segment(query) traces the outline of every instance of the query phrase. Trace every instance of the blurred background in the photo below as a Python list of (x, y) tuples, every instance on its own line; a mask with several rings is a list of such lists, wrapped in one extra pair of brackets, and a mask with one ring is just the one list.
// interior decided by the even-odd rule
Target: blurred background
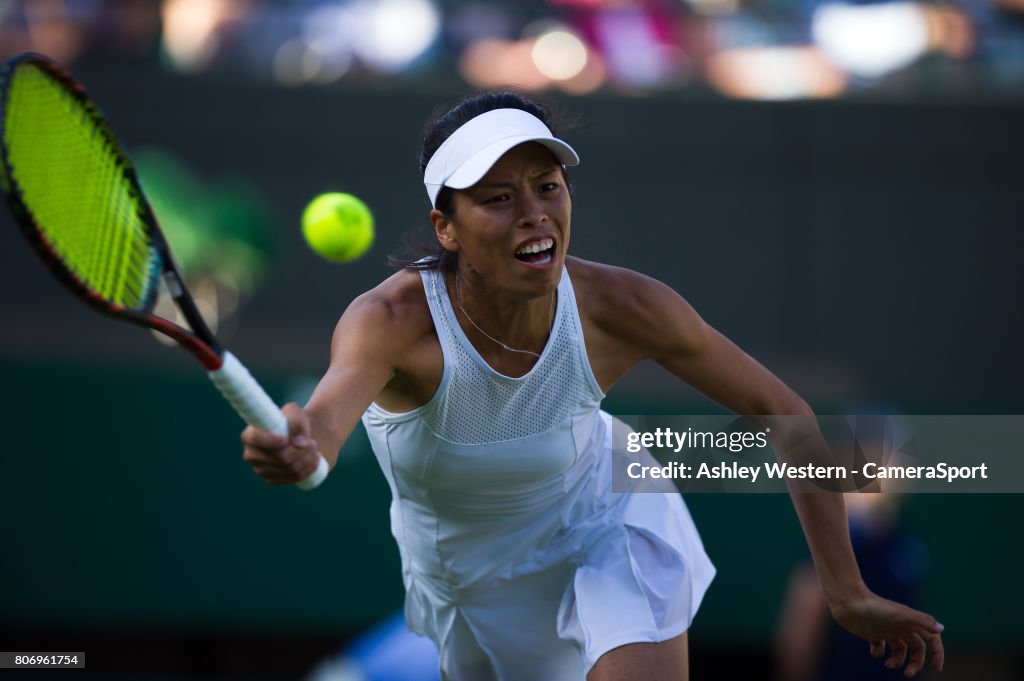
[[(1024, 414), (1020, 353), (1024, 192), (1024, 6), (1019, 0), (932, 2), (819, 2), (815, 0), (566, 0), (499, 2), (396, 0), (0, 0), (0, 57), (35, 49), (63, 62), (86, 86), (126, 145), (202, 309), (216, 331), (280, 402), (305, 399), (327, 364), (332, 326), (351, 299), (388, 275), (385, 254), (399, 252), (406, 235), (428, 235), (427, 202), (417, 166), (424, 121), (466, 93), (511, 85), (545, 97), (565, 113), (563, 135), (584, 158), (574, 171), (574, 254), (641, 270), (674, 286), (714, 325), (795, 387), (821, 413)], [(86, 650), (88, 679), (412, 681), (422, 648), (378, 627), (402, 606), (399, 558), (388, 528), (388, 489), (360, 431), (351, 439), (327, 485), (313, 494), (267, 488), (241, 463), (240, 423), (187, 355), (137, 328), (112, 323), (76, 302), (44, 271), (4, 211), (0, 233), (0, 380), (5, 430), (0, 479), (0, 650)], [(947, 625), (947, 680), (1024, 680), (1021, 513), (1018, 495), (910, 495), (879, 510), (857, 510), (855, 533), (871, 586), (889, 585)], [(833, 660), (840, 649), (807, 582), (806, 557), (795, 516), (784, 495), (703, 495), (686, 498), (720, 572), (691, 631), (693, 679), (868, 679)], [(356, 264), (332, 266), (305, 249), (297, 223), (304, 204), (322, 191), (348, 191), (366, 200), (377, 217), (377, 242)], [(650, 366), (641, 366), (612, 391), (605, 407), (618, 414), (714, 412), (717, 408)], [(397, 670), (372, 666), (380, 639)]]

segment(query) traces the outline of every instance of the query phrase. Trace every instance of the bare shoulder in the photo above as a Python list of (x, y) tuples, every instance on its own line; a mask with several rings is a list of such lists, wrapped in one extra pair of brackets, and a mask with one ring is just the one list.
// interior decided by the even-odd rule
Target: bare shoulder
[(656, 280), (629, 269), (582, 259), (570, 256), (566, 263), (577, 297), (583, 297), (595, 312), (604, 311), (613, 314), (621, 311), (619, 308), (632, 302), (640, 302), (647, 297), (650, 289), (661, 284)]
[(378, 351), (391, 350), (398, 351), (415, 343), (425, 335), (433, 333), (433, 325), (425, 296), (420, 273), (403, 269), (354, 299), (343, 314), (336, 327), (334, 342), (370, 342)]
[(695, 348), (702, 343), (705, 333), (705, 323), (681, 295), (661, 281), (630, 269), (570, 257), (567, 263), (581, 316), (592, 327), (640, 350), (643, 356), (656, 357), (662, 352), (661, 344), (668, 343), (676, 351), (685, 348)]
[(645, 318), (657, 312), (666, 298), (681, 298), (676, 292), (658, 280), (629, 269), (570, 257), (566, 263), (581, 311), (594, 322), (603, 326), (625, 324), (633, 325), (643, 322)]

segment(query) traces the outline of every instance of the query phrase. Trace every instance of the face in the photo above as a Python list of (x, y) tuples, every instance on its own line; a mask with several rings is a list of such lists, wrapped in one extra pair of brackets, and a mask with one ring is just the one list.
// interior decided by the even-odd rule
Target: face
[(437, 237), (445, 249), (459, 254), (460, 270), (467, 279), (500, 289), (505, 295), (525, 300), (550, 294), (557, 286), (565, 259), (570, 233), (571, 201), (562, 168), (548, 149), (537, 143), (526, 143), (513, 148), (504, 155), (475, 186), (454, 192), (454, 213), (449, 219), (435, 209), (431, 215)]

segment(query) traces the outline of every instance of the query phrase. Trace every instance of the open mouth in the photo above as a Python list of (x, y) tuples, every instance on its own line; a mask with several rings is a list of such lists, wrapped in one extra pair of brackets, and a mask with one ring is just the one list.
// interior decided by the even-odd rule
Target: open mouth
[(551, 263), (554, 258), (554, 240), (550, 238), (532, 242), (521, 247), (514, 254), (516, 259), (527, 264), (538, 265), (546, 265)]

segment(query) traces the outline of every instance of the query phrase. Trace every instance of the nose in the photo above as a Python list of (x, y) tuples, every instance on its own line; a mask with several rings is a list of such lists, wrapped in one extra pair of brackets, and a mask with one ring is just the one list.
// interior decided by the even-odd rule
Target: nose
[(532, 191), (524, 192), (524, 197), (520, 203), (521, 208), (517, 222), (518, 226), (526, 228), (536, 227), (544, 223), (548, 220), (547, 208), (541, 197)]

